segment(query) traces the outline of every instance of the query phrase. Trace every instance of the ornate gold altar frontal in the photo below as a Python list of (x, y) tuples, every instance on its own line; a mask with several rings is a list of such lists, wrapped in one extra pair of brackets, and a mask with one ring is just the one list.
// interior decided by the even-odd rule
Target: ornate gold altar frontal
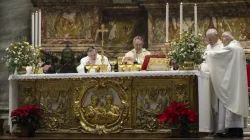
[(91, 78), (79, 77), (81, 78), (45, 79), (35, 79), (17, 80), (19, 100), (19, 106), (34, 104), (40, 105), (43, 110), (42, 114), (41, 127), (37, 133), (48, 133), (55, 134), (59, 133), (76, 134), (88, 133), (93, 134), (100, 134), (121, 133), (126, 134), (135, 133), (141, 134), (162, 132), (167, 133), (170, 131), (169, 126), (161, 124), (156, 118), (157, 114), (161, 113), (169, 104), (172, 101), (182, 101), (189, 104), (194, 109), (198, 112), (197, 93), (197, 83), (195, 75), (183, 75), (175, 76), (123, 76), (119, 77)]

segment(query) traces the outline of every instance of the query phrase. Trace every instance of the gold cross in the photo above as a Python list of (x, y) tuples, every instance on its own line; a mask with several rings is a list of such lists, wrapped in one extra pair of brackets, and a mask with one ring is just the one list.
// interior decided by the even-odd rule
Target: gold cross
[(103, 23), (101, 26), (101, 29), (99, 29), (98, 28), (97, 33), (101, 32), (102, 34), (102, 41), (101, 39), (102, 46), (100, 47), (103, 47), (104, 41), (104, 33), (109, 31), (107, 30), (109, 29), (105, 29), (105, 25)]

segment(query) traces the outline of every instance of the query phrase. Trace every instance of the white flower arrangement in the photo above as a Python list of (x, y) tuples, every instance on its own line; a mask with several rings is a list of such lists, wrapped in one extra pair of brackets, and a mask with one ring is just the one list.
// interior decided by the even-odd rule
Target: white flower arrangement
[(31, 66), (36, 65), (39, 63), (40, 55), (40, 50), (39, 48), (35, 48), (28, 43), (30, 42), (22, 41), (20, 42), (14, 42), (10, 44), (10, 45), (6, 50), (5, 56), (3, 58), (7, 67), (9, 68), (9, 71), (13, 73), (16, 70), (20, 70), (24, 67), (27, 66)]
[(201, 35), (195, 36), (195, 35), (188, 32), (184, 32), (182, 35), (182, 39), (178, 40), (173, 40), (171, 43), (172, 51), (168, 54), (173, 57), (179, 65), (183, 65), (184, 63), (184, 61), (194, 61), (195, 64), (201, 64), (203, 61), (203, 56), (205, 48), (205, 45), (203, 44), (203, 40)]

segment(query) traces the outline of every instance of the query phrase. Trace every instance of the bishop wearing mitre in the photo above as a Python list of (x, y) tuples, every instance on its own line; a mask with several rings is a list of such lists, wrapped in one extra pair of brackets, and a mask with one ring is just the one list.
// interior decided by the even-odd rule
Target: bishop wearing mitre
[(137, 36), (133, 39), (133, 43), (134, 49), (133, 49), (125, 54), (125, 56), (123, 60), (123, 63), (130, 64), (142, 64), (146, 55), (150, 55), (151, 53), (144, 48), (143, 49), (144, 44), (144, 40), (141, 36)]
[[(101, 59), (102, 61), (102, 56), (98, 54), (96, 48), (94, 47), (89, 47), (87, 50), (87, 55), (89, 55), (81, 59), (80, 64), (76, 69), (77, 69), (78, 73), (86, 73), (85, 68), (86, 65), (100, 65), (102, 63)], [(105, 55), (104, 58), (104, 64), (107, 65), (107, 71), (109, 72), (111, 71), (111, 67), (107, 57)]]

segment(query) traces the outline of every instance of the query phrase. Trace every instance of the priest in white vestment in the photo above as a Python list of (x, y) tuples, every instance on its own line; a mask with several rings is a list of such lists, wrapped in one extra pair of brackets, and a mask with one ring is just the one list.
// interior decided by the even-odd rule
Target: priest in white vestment
[(223, 48), (223, 44), (220, 39), (219, 39), (217, 30), (215, 29), (208, 29), (206, 33), (206, 38), (209, 44), (207, 45), (207, 49), (208, 51), (213, 50), (218, 50), (222, 48)]
[(209, 29), (208, 29), (206, 33), (206, 39), (209, 44), (208, 44), (206, 49), (205, 52), (204, 57), (205, 61), (201, 64), (201, 70), (207, 72), (208, 72), (208, 69), (206, 59), (206, 55), (207, 51), (219, 50), (223, 48), (223, 44), (220, 39), (219, 39), (217, 30), (213, 28)]
[(222, 34), (222, 40), (224, 47), (222, 49), (207, 51), (207, 62), (212, 84), (215, 92), (214, 93), (217, 98), (216, 100), (214, 97), (213, 101), (212, 106), (217, 117), (217, 128), (216, 132), (220, 134), (225, 132), (227, 137), (243, 137), (243, 130), (247, 125), (246, 119), (248, 116), (249, 109), (247, 80), (246, 67), (246, 61), (245, 54), (243, 49), (238, 41), (234, 40), (234, 38), (230, 32), (226, 32)]
[[(96, 47), (89, 47), (87, 50), (87, 55), (89, 55), (85, 57), (80, 60), (80, 65), (76, 68), (79, 74), (80, 73), (86, 73), (85, 68), (86, 65), (100, 65), (101, 63), (102, 56), (98, 54), (96, 49), (94, 48)], [(107, 67), (107, 71), (109, 72), (111, 71), (111, 67), (107, 57), (105, 55), (104, 57), (104, 64), (108, 65)]]
[(140, 36), (136, 36), (133, 40), (133, 43), (134, 49), (126, 53), (124, 58), (123, 61), (124, 63), (131, 64), (137, 63), (138, 64), (142, 64), (146, 55), (150, 55), (151, 53), (144, 48), (143, 47), (144, 43), (144, 39)]

